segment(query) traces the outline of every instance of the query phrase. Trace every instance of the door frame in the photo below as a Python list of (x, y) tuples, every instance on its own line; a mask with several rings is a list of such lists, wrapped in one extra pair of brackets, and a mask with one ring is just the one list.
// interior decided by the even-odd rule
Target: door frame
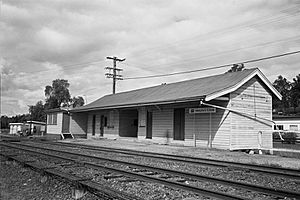
[(93, 115), (92, 118), (92, 136), (95, 136), (96, 130), (96, 115)]
[(153, 112), (147, 111), (146, 122), (146, 139), (152, 139), (153, 121)]
[[(70, 115), (66, 113), (62, 113), (62, 133), (70, 133)], [(67, 125), (66, 123), (66, 118), (67, 120)], [(67, 130), (67, 131), (64, 130), (68, 129)], [(67, 129), (66, 127), (67, 126)]]
[(185, 140), (185, 108), (176, 108), (174, 109), (173, 128), (173, 140), (181, 140), (181, 141)]
[(105, 116), (103, 115), (101, 115), (100, 120), (100, 136), (103, 136), (104, 134), (105, 120)]

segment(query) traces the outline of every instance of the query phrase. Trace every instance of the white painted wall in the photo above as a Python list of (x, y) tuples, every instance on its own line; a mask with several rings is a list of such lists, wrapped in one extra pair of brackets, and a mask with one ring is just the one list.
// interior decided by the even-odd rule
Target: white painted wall
[[(56, 126), (55, 124), (47, 124), (47, 134), (61, 134), (62, 130), (62, 120), (63, 114), (64, 113), (61, 112), (57, 113), (57, 122)], [(48, 118), (47, 121), (48, 123)]]
[[(298, 119), (274, 119), (274, 120), (277, 126), (278, 125), (283, 125), (283, 130), (290, 131), (300, 131), (300, 118)], [(295, 127), (296, 125), (297, 127), (297, 128)], [(293, 127), (290, 126), (292, 125)], [(274, 130), (274, 127), (273, 128)]]

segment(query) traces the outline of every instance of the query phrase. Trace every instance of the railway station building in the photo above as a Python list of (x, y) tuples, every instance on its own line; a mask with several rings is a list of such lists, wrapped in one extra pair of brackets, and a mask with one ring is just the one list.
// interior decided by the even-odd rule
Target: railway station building
[(280, 94), (258, 68), (253, 68), (234, 72), (227, 72), (222, 74), (184, 81), (113, 94), (104, 96), (93, 102), (84, 106), (70, 110), (69, 130), (74, 137), (83, 136), (88, 138), (97, 137), (114, 138), (125, 137), (161, 143), (234, 150), (239, 149), (247, 149), (272, 148), (272, 98), (281, 98)]

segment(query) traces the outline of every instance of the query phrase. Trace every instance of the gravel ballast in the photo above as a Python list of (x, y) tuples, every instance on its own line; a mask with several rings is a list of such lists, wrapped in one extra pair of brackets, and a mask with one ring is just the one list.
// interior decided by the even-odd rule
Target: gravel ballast
[[(0, 175), (1, 187), (0, 199), (73, 199), (71, 193), (72, 189), (70, 185), (54, 179), (49, 180), (45, 183), (41, 183), (41, 175), (27, 168), (23, 168), (14, 162), (8, 161), (1, 157)], [(69, 140), (68, 142), (87, 144), (92, 144), (96, 146), (105, 146), (115, 148), (120, 148), (163, 153), (169, 154), (182, 155), (230, 161), (240, 161), (246, 163), (253, 163), (267, 165), (272, 165), (299, 169), (299, 160), (291, 158), (281, 158), (285, 162), (280, 161), (280, 157), (269, 155), (250, 155), (240, 152), (234, 152), (214, 150), (210, 150), (188, 147), (177, 147), (165, 145), (161, 145), (142, 143), (137, 143), (124, 140)], [(180, 171), (186, 171), (198, 174), (211, 175), (215, 177), (221, 177), (227, 179), (236, 179), (238, 176), (238, 181), (247, 182), (255, 182), (259, 185), (268, 186), (285, 189), (284, 186), (288, 186), (288, 188), (298, 192), (298, 183), (292, 182), (275, 177), (268, 180), (268, 177), (262, 176), (257, 176), (257, 174), (247, 173), (243, 171), (231, 171), (227, 169), (222, 169), (202, 167), (179, 163), (177, 166), (176, 162), (159, 161), (155, 159), (143, 158), (136, 158), (129, 156), (114, 154), (114, 159), (149, 165), (157, 167), (167, 168)], [(186, 193), (182, 191), (173, 190), (170, 188), (165, 188), (163, 185), (151, 184), (141, 181), (126, 181), (122, 182), (122, 178), (118, 179), (109, 179), (105, 182), (117, 190), (139, 195), (144, 199), (201, 199), (205, 198)], [(98, 176), (94, 176), (94, 170), (88, 170), (84, 168), (78, 168), (73, 174), (84, 175), (93, 175), (96, 181), (102, 182), (103, 173), (98, 172)], [(238, 194), (239, 190), (234, 190), (221, 186), (217, 186), (218, 189), (227, 191)], [(249, 194), (252, 199), (274, 199), (270, 197), (258, 195), (253, 196)], [(96, 199), (98, 198), (89, 193), (88, 195), (81, 199)], [(91, 155), (98, 153), (86, 150), (78, 150), (82, 152)], [(103, 152), (101, 156), (109, 158), (111, 154)], [(8, 181), (9, 174), (16, 178)], [(19, 191), (17, 196), (10, 197), (10, 195), (15, 195), (15, 191)], [(196, 182), (189, 182), (194, 185), (201, 184)], [(45, 165), (52, 165), (43, 160)], [(32, 183), (32, 185), (28, 185), (25, 181)], [(108, 162), (103, 165), (111, 165)], [(26, 195), (20, 195), (26, 191)], [(24, 182), (26, 185), (19, 185)], [(210, 184), (204, 187), (211, 187)], [(27, 177), (27, 173), (32, 175)], [(25, 176), (23, 170), (26, 171)], [(32, 186), (28, 188), (24, 186)], [(26, 196), (31, 194), (33, 196)], [(23, 190), (24, 187), (27, 189)]]

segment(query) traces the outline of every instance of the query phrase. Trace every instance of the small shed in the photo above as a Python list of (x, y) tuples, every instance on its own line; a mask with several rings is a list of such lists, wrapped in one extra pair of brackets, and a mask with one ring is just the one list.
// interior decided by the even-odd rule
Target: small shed
[(229, 72), (212, 76), (134, 90), (104, 96), (93, 102), (84, 106), (70, 110), (71, 116), (71, 132), (78, 134), (82, 133), (88, 137), (103, 137), (112, 138), (123, 137), (132, 138), (136, 140), (145, 140), (160, 143), (167, 143), (181, 145), (235, 150), (236, 149), (245, 149), (272, 148), (272, 128), (273, 124), (272, 117), (272, 98), (277, 98), (282, 99), (280, 93), (274, 88), (270, 82), (258, 68), (253, 68), (240, 71)]
[(32, 135), (38, 135), (43, 136), (45, 134), (46, 130), (46, 124), (45, 122), (35, 121), (27, 121), (27, 123), (26, 123), (29, 127), (29, 134)]
[[(84, 132), (85, 129), (80, 127), (79, 125), (80, 123), (73, 124), (70, 120), (72, 113), (70, 113), (71, 108), (67, 107), (62, 107), (60, 108), (51, 109), (47, 111), (46, 110), (47, 116), (47, 132), (46, 137), (49, 139), (57, 139), (78, 138), (86, 138), (86, 134)], [(78, 115), (73, 117), (75, 119), (79, 117), (81, 117), (81, 121), (85, 122), (84, 116), (82, 119), (81, 115)], [(71, 130), (72, 127), (72, 130), (81, 130), (80, 132), (72, 131)]]
[(28, 121), (25, 123), (9, 123), (10, 129), (10, 134), (17, 134), (25, 136), (32, 135), (44, 135), (46, 127), (46, 123), (37, 121)]
[(22, 134), (24, 132), (25, 134), (26, 130), (30, 129), (29, 128), (29, 125), (24, 123), (9, 123), (10, 128), (10, 132), (8, 133), (13, 134)]

